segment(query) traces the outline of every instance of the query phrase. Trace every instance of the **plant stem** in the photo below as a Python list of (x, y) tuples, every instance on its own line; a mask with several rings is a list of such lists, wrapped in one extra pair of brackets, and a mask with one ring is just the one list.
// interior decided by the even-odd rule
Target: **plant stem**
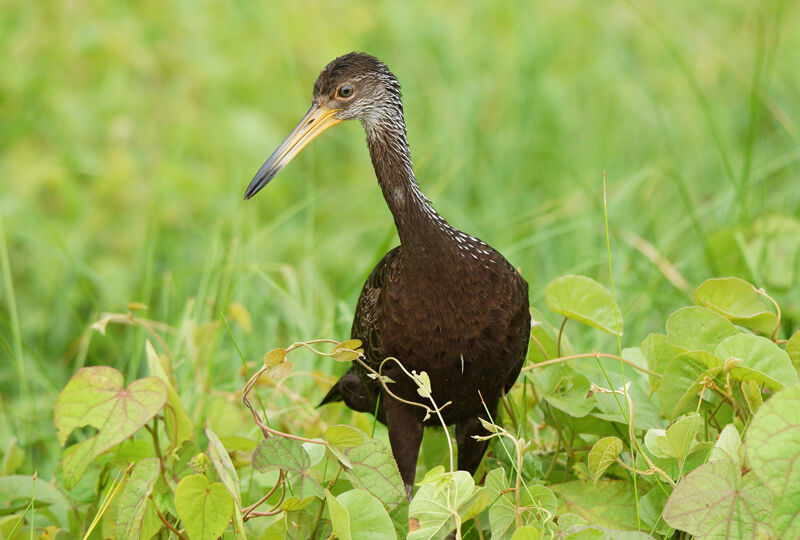
[(604, 353), (584, 353), (582, 354), (572, 355), (548, 360), (523, 367), (521, 371), (530, 371), (534, 369), (563, 362), (569, 360), (587, 358), (607, 358), (619, 360), (632, 367), (647, 374), (660, 378), (662, 378), (662, 375), (646, 368), (640, 366), (629, 360), (625, 359), (620, 356)]

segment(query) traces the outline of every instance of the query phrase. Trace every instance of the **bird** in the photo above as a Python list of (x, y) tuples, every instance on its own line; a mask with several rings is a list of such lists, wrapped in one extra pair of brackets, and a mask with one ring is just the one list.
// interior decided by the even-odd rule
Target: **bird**
[(495, 417), (501, 397), (514, 385), (525, 359), (531, 331), (528, 284), (517, 269), (490, 245), (451, 226), (433, 207), (431, 201), (421, 192), (412, 167), (399, 81), (382, 61), (366, 53), (354, 52), (337, 57), (325, 66), (314, 84), (311, 108), (256, 173), (244, 193), (247, 201), (272, 180), (308, 143), (330, 127), (352, 118), (360, 121), (365, 131), (367, 146), (378, 184), (393, 217), (400, 244), (388, 252), (368, 275), (356, 305), (350, 337), (362, 342), (364, 364), (377, 371), (385, 358), (396, 359), (409, 373), (428, 374), (432, 396), (440, 409), (441, 419), (408, 402), (432, 405), (418, 391), (418, 384), (394, 361), (384, 362), (381, 373), (391, 380), (386, 389), (357, 361), (334, 385), (319, 405), (343, 400), (352, 410), (376, 414), (377, 420), (386, 425), (391, 450), (410, 501), (424, 426), (455, 425), (458, 469), (474, 475), (487, 449), (489, 432), (482, 422)]

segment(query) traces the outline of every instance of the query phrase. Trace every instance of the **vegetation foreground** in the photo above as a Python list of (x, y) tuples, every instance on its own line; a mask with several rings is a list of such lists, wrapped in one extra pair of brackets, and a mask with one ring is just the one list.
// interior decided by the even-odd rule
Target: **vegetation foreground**
[[(0, 42), (12, 68), (0, 72), (0, 440), (0, 538), (443, 538), (453, 532), (470, 539), (800, 538), (800, 137), (800, 6), (780, 0), (711, 6), (680, 0), (667, 5), (512, 1), (451, 3), (445, 18), (434, 3), (340, 4), (320, 18), (319, 5), (173, 4), (12, 2), (0, 11)], [(242, 206), (241, 195), (256, 166), (307, 106), (307, 90), (324, 61), (356, 48), (382, 57), (402, 81), (412, 154), (422, 187), (449, 221), (495, 245), (531, 283), (532, 339), (523, 372), (493, 419), (489, 451), (474, 478), (454, 469), (452, 432), (426, 429), (413, 499), (407, 503), (384, 426), (339, 404), (314, 407), (359, 353), (360, 343), (347, 339), (356, 298), (368, 270), (397, 241), (356, 125), (316, 142), (258, 200)], [(440, 407), (425, 373), (409, 373), (435, 418)]]
[[(64, 447), (57, 486), (24, 474), (0, 477), (0, 488), (8, 501), (1, 527), (7, 538), (33, 527), (49, 537), (100, 531), (103, 537), (150, 538), (160, 532), (182, 538), (250, 537), (271, 538), (444, 538), (454, 530), (457, 537), (528, 538), (661, 538), (683, 531), (699, 537), (790, 538), (800, 534), (800, 499), (793, 494), (800, 479), (796, 446), (800, 436), (800, 330), (788, 339), (777, 339), (783, 313), (773, 298), (740, 278), (710, 279), (695, 290), (694, 305), (678, 309), (666, 320), (666, 333), (649, 334), (639, 347), (622, 349), (619, 354), (574, 351), (565, 328), (568, 321), (620, 336), (623, 321), (612, 294), (591, 278), (567, 274), (547, 286), (546, 303), (563, 321), (557, 330), (535, 312), (531, 348), (522, 378), (504, 401), (505, 422), (486, 424), (495, 445), (479, 471), (480, 485), (466, 472), (454, 470), (451, 438), (433, 452), (442, 464), (429, 468), (409, 504), (393, 456), (381, 438), (345, 424), (331, 425), (316, 438), (301, 436), (291, 412), (269, 410), (274, 395), (294, 393), (283, 383), (296, 374), (289, 356), (302, 349), (339, 362), (359, 361), (360, 341), (313, 340), (270, 350), (241, 392), (255, 428), (233, 435), (228, 424), (242, 405), (225, 401), (223, 414), (200, 431), (186, 409), (174, 373), (174, 358), (162, 335), (169, 327), (138, 315), (134, 304), (129, 314), (106, 314), (92, 327), (103, 334), (109, 325), (124, 324), (144, 328), (149, 376), (125, 384), (123, 373), (107, 365), (79, 369), (60, 394), (54, 412), (58, 440)], [(435, 416), (439, 410), (426, 373), (408, 373)], [(6, 448), (3, 465), (9, 473), (22, 464), (23, 452), (11, 441)], [(314, 417), (306, 398), (295, 394), (296, 413)], [(230, 318), (240, 323), (249, 320), (240, 307)], [(295, 433), (280, 431), (283, 424), (295, 427)]]

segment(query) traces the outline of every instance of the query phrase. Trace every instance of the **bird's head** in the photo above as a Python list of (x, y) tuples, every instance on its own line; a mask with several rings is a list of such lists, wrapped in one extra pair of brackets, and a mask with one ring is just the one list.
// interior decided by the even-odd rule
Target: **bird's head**
[(385, 118), (391, 118), (402, 111), (400, 87), (396, 78), (380, 60), (367, 54), (353, 52), (334, 59), (323, 69), (315, 83), (311, 108), (257, 172), (246, 190), (245, 199), (251, 198), (284, 168), (308, 143), (330, 127), (348, 119), (359, 119), (368, 129)]

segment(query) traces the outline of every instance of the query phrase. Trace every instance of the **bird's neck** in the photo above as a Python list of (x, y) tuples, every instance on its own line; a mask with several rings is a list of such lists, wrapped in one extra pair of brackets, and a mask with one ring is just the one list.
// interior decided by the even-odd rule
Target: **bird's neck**
[(406, 131), (401, 109), (394, 114), (379, 118), (371, 122), (364, 122), (369, 150), (374, 169), (385, 199), (394, 219), (400, 240), (406, 254), (424, 260), (436, 259), (442, 256), (442, 252), (452, 241), (452, 228), (433, 208), (430, 201), (420, 191), (414, 175), (406, 135)]

